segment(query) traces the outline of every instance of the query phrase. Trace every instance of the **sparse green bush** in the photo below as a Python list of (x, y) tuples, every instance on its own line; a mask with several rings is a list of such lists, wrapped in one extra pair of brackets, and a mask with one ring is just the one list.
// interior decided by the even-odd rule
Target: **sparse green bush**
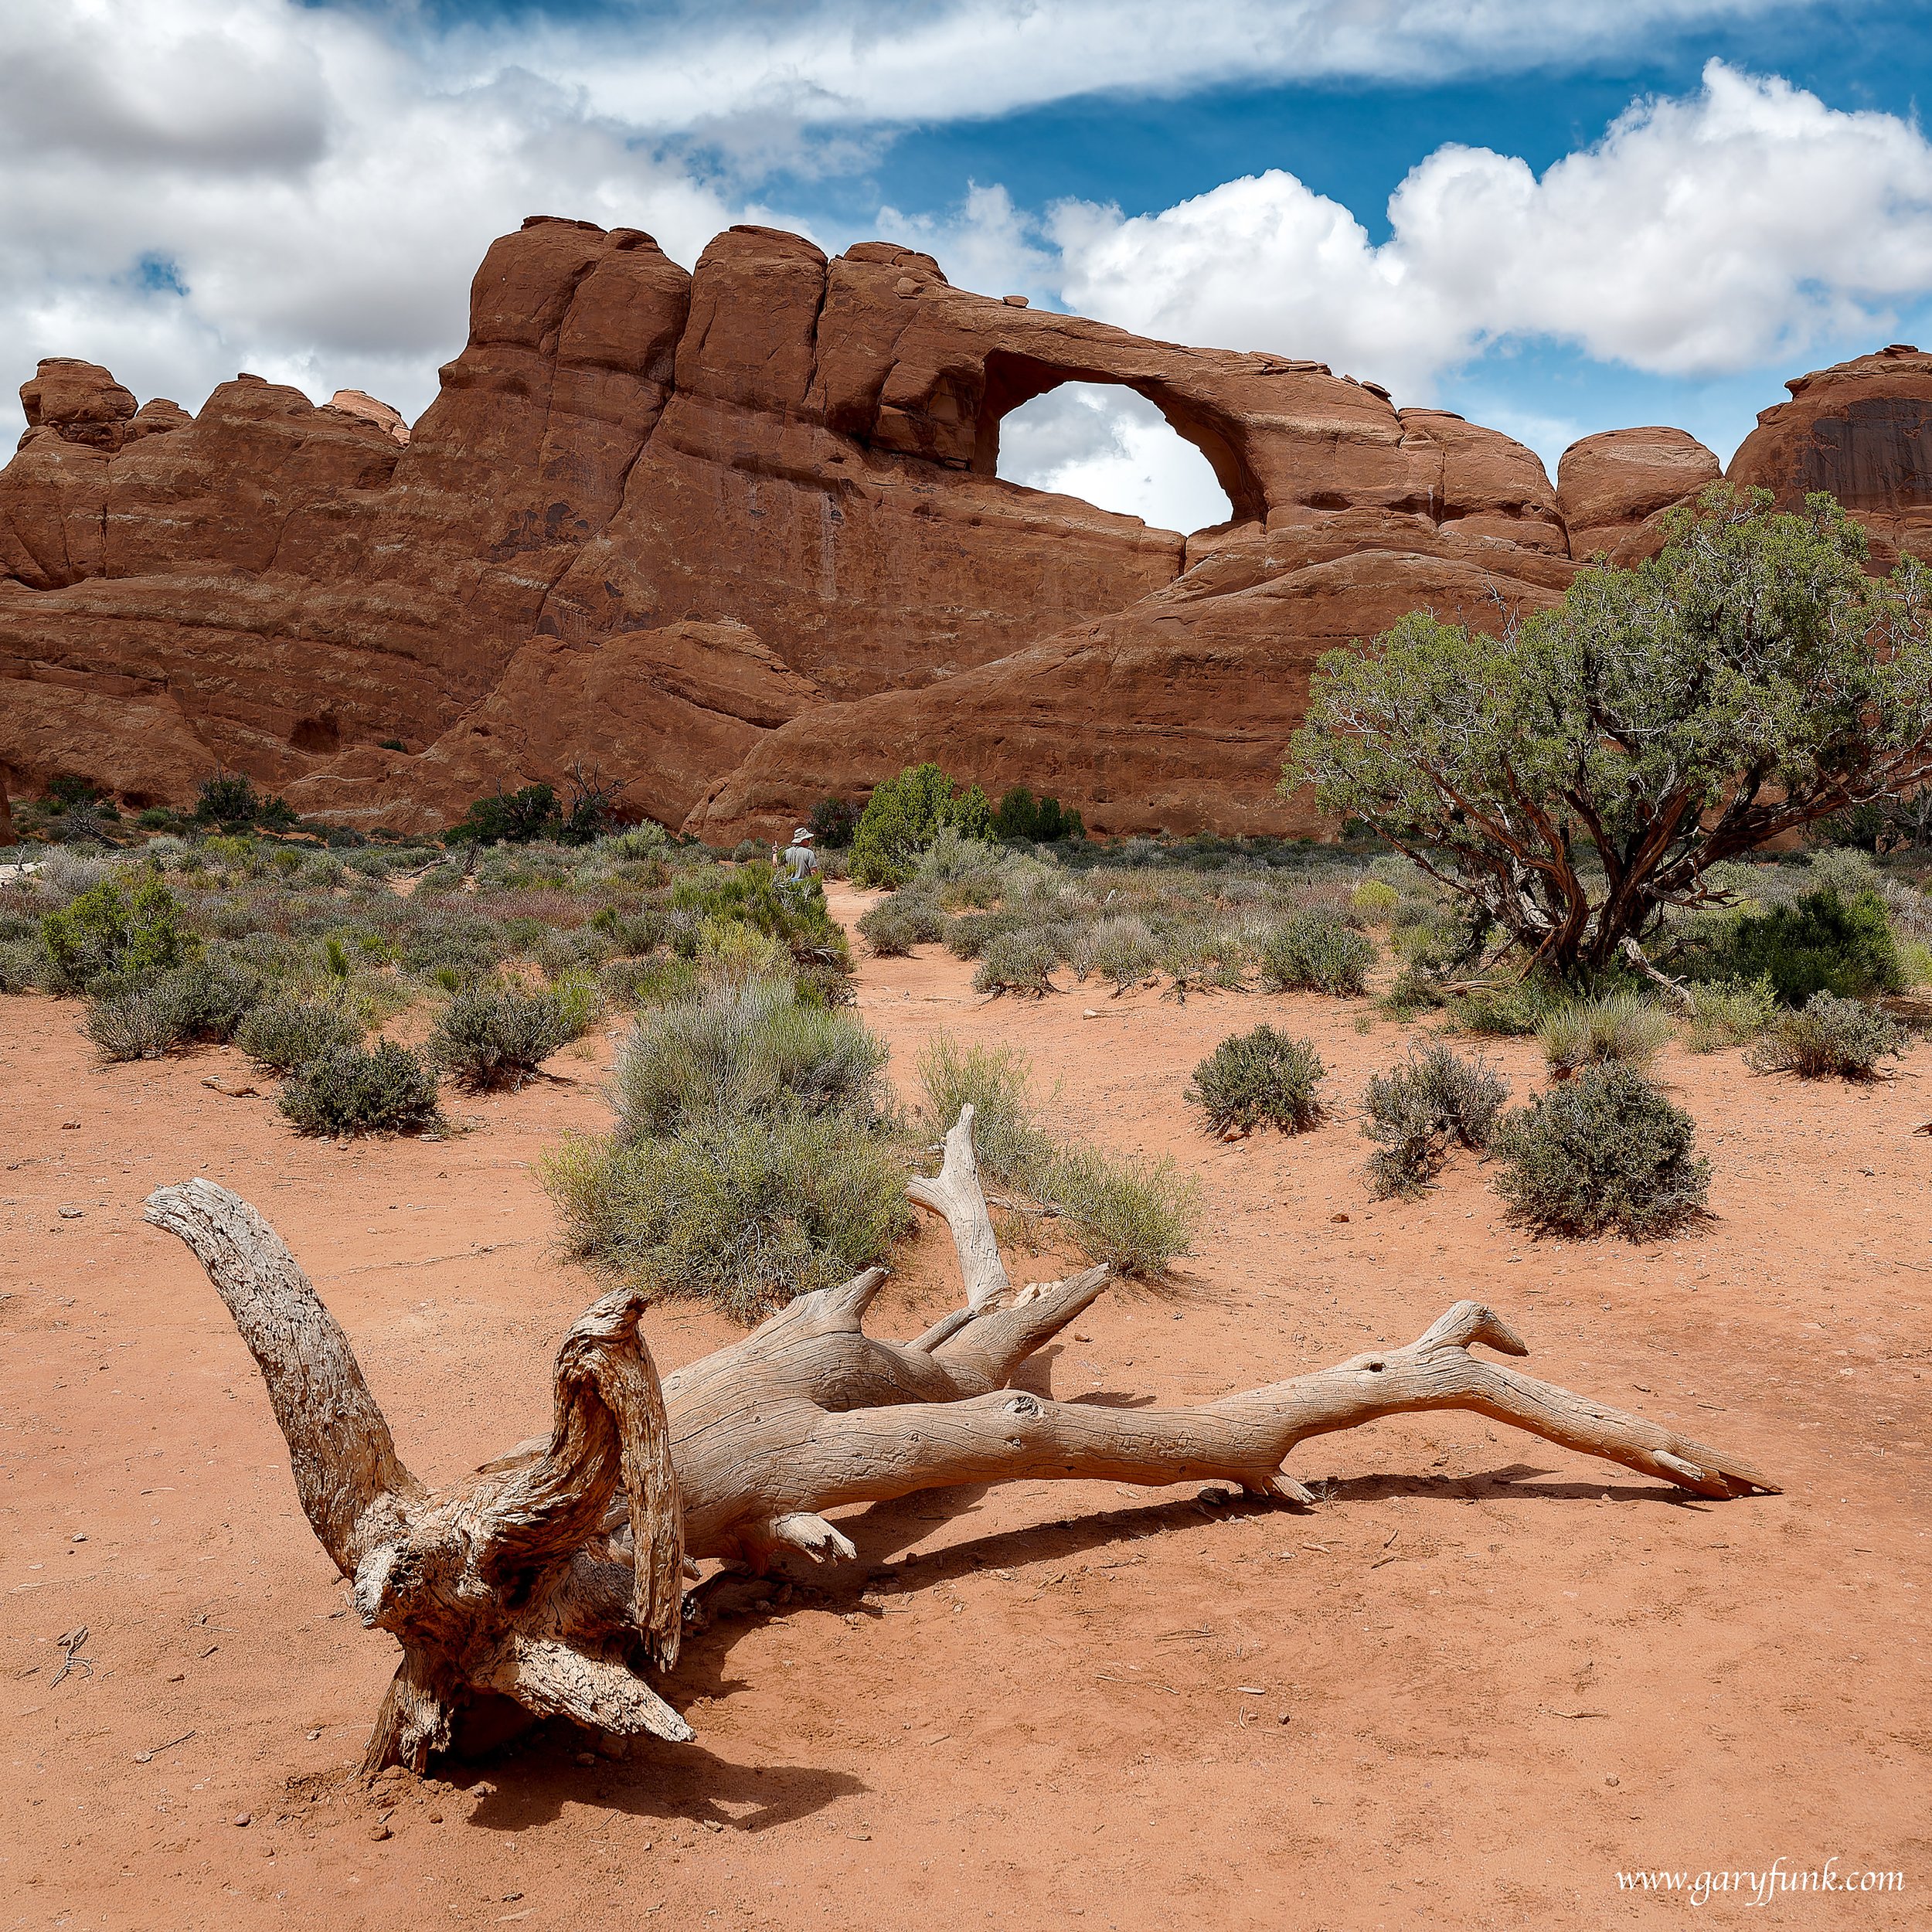
[(1695, 1151), (1696, 1124), (1638, 1069), (1612, 1061), (1585, 1068), (1575, 1080), (1539, 1096), (1504, 1119), (1495, 1134), (1493, 1149), (1502, 1165), (1494, 1184), (1515, 1219), (1542, 1232), (1594, 1236), (1614, 1229), (1634, 1242), (1665, 1236), (1706, 1212), (1711, 1164)]
[(1371, 1076), (1365, 1087), (1362, 1104), (1362, 1132), (1378, 1145), (1366, 1168), (1374, 1192), (1381, 1199), (1419, 1192), (1439, 1172), (1452, 1143), (1475, 1151), (1489, 1146), (1509, 1087), (1503, 1077), (1481, 1060), (1465, 1060), (1439, 1041), (1413, 1045), (1405, 1060), (1388, 1072)]
[(914, 946), (920, 942), (921, 923), (908, 909), (896, 903), (896, 894), (868, 910), (858, 921), (858, 929), (876, 957), (910, 957)]
[(975, 990), (995, 995), (1011, 992), (1040, 996), (1053, 990), (1049, 975), (1059, 962), (1059, 951), (1050, 937), (1037, 929), (1022, 929), (998, 933), (988, 941), (973, 979)]
[(279, 1103), (282, 1111), (302, 1132), (340, 1136), (380, 1131), (400, 1131), (428, 1125), (438, 1118), (435, 1075), (414, 1053), (393, 1042), (381, 1039), (371, 1051), (358, 1046), (334, 1048), (300, 1070), (286, 1082)]
[(553, 786), (541, 783), (474, 801), (463, 818), (442, 835), (446, 845), (525, 844), (554, 835), (562, 828), (563, 815)]
[(0, 995), (22, 994), (35, 988), (47, 974), (46, 957), (37, 944), (23, 939), (0, 940)]
[(256, 1006), (243, 1019), (235, 1034), (235, 1043), (256, 1063), (279, 1074), (290, 1074), (330, 1052), (361, 1045), (364, 1030), (359, 1019), (347, 1008), (335, 1001), (275, 999)]
[(1699, 985), (1695, 991), (1696, 1007), (1683, 1028), (1685, 1046), (1692, 1053), (1705, 1054), (1729, 1046), (1749, 1044), (1770, 1025), (1779, 1011), (1776, 993), (1767, 975), (1748, 981), (1733, 980)]
[(807, 822), (818, 845), (825, 850), (842, 851), (850, 848), (861, 814), (859, 808), (849, 801), (828, 795), (814, 807)]
[(1314, 991), (1337, 996), (1362, 993), (1377, 953), (1372, 942), (1328, 909), (1311, 907), (1293, 913), (1263, 936), (1257, 951), (1262, 983), (1273, 992)]
[(1592, 1000), (1574, 1000), (1553, 1009), (1539, 1025), (1537, 1036), (1547, 1063), (1560, 1077), (1566, 1077), (1583, 1066), (1614, 1060), (1646, 1066), (1675, 1031), (1672, 1019), (1634, 992), (1617, 991)]
[(1402, 903), (1401, 894), (1394, 886), (1379, 878), (1370, 877), (1356, 886), (1351, 894), (1351, 903), (1356, 911), (1372, 920), (1386, 920)]
[(1323, 1111), (1317, 1093), (1327, 1070), (1311, 1043), (1263, 1025), (1247, 1033), (1226, 1037), (1196, 1068), (1185, 1099), (1202, 1109), (1210, 1126), (1218, 1132), (1250, 1130), (1265, 1121), (1287, 1133), (1304, 1131), (1317, 1124)]
[(1022, 922), (1018, 912), (1002, 909), (964, 913), (944, 925), (942, 934), (947, 949), (956, 958), (968, 961), (981, 957), (988, 943), (999, 934), (1019, 930)]
[(670, 1292), (703, 1298), (749, 1323), (798, 1294), (835, 1285), (884, 1257), (910, 1220), (902, 1155), (893, 1141), (844, 1113), (784, 1112), (773, 1117), (714, 1117), (675, 1137), (568, 1141), (543, 1157), (542, 1173), (577, 1255)]
[(431, 1064), (468, 1086), (480, 1088), (505, 1085), (518, 1087), (548, 1058), (584, 1029), (577, 1015), (566, 1012), (563, 1002), (550, 989), (527, 995), (509, 985), (486, 985), (459, 991), (434, 1026), (427, 1048)]
[(1805, 1079), (1835, 1076), (1858, 1081), (1872, 1078), (1881, 1056), (1902, 1057), (1909, 1036), (1885, 1014), (1862, 1004), (1821, 992), (1813, 995), (1801, 1012), (1781, 1013), (1747, 1053), (1747, 1063), (1760, 1072), (1788, 1071)]

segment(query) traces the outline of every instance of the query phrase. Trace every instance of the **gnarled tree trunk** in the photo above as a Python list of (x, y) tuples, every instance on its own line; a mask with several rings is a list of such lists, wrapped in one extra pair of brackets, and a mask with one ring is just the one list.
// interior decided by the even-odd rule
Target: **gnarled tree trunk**
[(826, 1511), (969, 1482), (1066, 1478), (1158, 1485), (1216, 1478), (1288, 1502), (1310, 1499), (1281, 1465), (1304, 1439), (1408, 1411), (1461, 1407), (1712, 1498), (1774, 1490), (1766, 1477), (1719, 1451), (1471, 1354), (1476, 1343), (1518, 1357), (1527, 1351), (1502, 1318), (1475, 1301), (1457, 1303), (1413, 1343), (1196, 1407), (1127, 1410), (1047, 1400), (1007, 1386), (1016, 1367), (1091, 1303), (1106, 1285), (1105, 1268), (1012, 1292), (1000, 1259), (974, 1158), (970, 1107), (947, 1136), (941, 1175), (909, 1190), (951, 1226), (968, 1290), (964, 1306), (908, 1344), (867, 1335), (862, 1324), (886, 1271), (797, 1299), (744, 1339), (659, 1381), (638, 1326), (645, 1297), (623, 1289), (596, 1303), (566, 1333), (556, 1358), (552, 1435), (519, 1445), (444, 1495), (432, 1495), (406, 1469), (345, 1337), (281, 1240), (246, 1202), (205, 1180), (156, 1191), (146, 1218), (180, 1236), (199, 1257), (262, 1371), (309, 1522), (345, 1577), (365, 1625), (391, 1631), (403, 1652), (362, 1763), (366, 1776), (449, 1747), (464, 1706), (481, 1695), (506, 1696), (539, 1716), (563, 1714), (597, 1732), (688, 1741), (693, 1733), (645, 1678), (675, 1664), (685, 1573), (697, 1556), (761, 1570), (787, 1546), (821, 1560), (856, 1554)]

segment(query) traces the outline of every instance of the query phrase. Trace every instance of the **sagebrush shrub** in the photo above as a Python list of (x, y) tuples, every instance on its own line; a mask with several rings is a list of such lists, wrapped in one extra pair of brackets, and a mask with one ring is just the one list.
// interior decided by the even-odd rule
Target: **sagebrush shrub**
[(1327, 909), (1311, 908), (1293, 913), (1263, 937), (1257, 951), (1262, 982), (1271, 991), (1314, 991), (1338, 996), (1361, 993), (1377, 954), (1373, 942)]
[(1059, 949), (1049, 934), (1036, 929), (1021, 929), (996, 934), (987, 944), (973, 979), (974, 989), (996, 995), (1010, 991), (1040, 996), (1053, 989), (1049, 975), (1059, 963)]
[(258, 1005), (245, 1016), (235, 1033), (235, 1043), (256, 1063), (281, 1075), (293, 1073), (326, 1053), (361, 1044), (364, 1029), (359, 1019), (350, 1010), (334, 1001), (275, 999)]
[(1158, 951), (1151, 930), (1143, 920), (1131, 915), (1115, 915), (1097, 921), (1091, 929), (1089, 943), (1094, 970), (1114, 984), (1117, 992), (1124, 992), (1141, 981), (1155, 963)]
[(1201, 1109), (1216, 1131), (1249, 1131), (1266, 1121), (1287, 1134), (1305, 1131), (1318, 1123), (1323, 1112), (1317, 1093), (1327, 1070), (1311, 1043), (1263, 1025), (1245, 1034), (1226, 1037), (1196, 1067), (1185, 1098)]
[(1619, 991), (1594, 999), (1573, 1001), (1553, 1009), (1539, 1023), (1536, 1034), (1547, 1064), (1560, 1076), (1567, 1077), (1584, 1065), (1614, 1060), (1647, 1065), (1675, 1031), (1672, 1019), (1634, 992)]
[(1534, 1098), (1501, 1122), (1492, 1146), (1501, 1167), (1494, 1183), (1514, 1219), (1539, 1231), (1593, 1236), (1614, 1229), (1634, 1242), (1667, 1235), (1706, 1212), (1711, 1163), (1695, 1151), (1696, 1122), (1635, 1067), (1612, 1061), (1586, 1068), (1573, 1081)]
[(643, 1015), (620, 1057), (616, 1074), (620, 1137), (631, 1141), (688, 1131), (721, 1117), (772, 1118), (787, 1112), (821, 1114), (839, 1111), (869, 1123), (886, 1111), (882, 1079), (886, 1049), (855, 1016), (801, 1002), (790, 983), (763, 980), (736, 988), (713, 988), (695, 1000), (665, 1006)]
[(1379, 1199), (1417, 1193), (1439, 1172), (1452, 1143), (1474, 1151), (1488, 1147), (1509, 1088), (1506, 1080), (1484, 1061), (1464, 1060), (1439, 1041), (1414, 1044), (1403, 1062), (1386, 1073), (1370, 1076), (1362, 1096), (1361, 1131), (1377, 1145), (1366, 1171)]
[(1872, 1079), (1881, 1056), (1902, 1057), (1909, 1036), (1885, 1014), (1860, 1003), (1821, 992), (1814, 995), (1801, 1012), (1781, 1013), (1747, 1053), (1747, 1063), (1760, 1072), (1788, 1071), (1804, 1078), (1835, 1077), (1858, 1080)]
[(427, 1048), (430, 1060), (438, 1069), (473, 1087), (521, 1085), (546, 1059), (584, 1030), (587, 1021), (581, 1010), (570, 1012), (556, 992), (549, 989), (527, 995), (512, 987), (488, 984), (460, 991), (435, 1022)]
[(159, 972), (124, 972), (97, 979), (87, 1004), (86, 1030), (107, 1058), (116, 1061), (158, 1057), (194, 1043), (225, 1041), (231, 1038), (260, 993), (260, 981), (254, 974), (225, 961), (199, 959)]
[(903, 1160), (893, 1141), (847, 1114), (788, 1112), (769, 1118), (715, 1115), (674, 1136), (569, 1141), (544, 1158), (542, 1171), (575, 1253), (673, 1293), (704, 1297), (743, 1321), (754, 1321), (795, 1295), (835, 1285), (884, 1257), (910, 1220)]
[(1536, 974), (1526, 978), (1468, 986), (1444, 994), (1442, 1001), (1451, 1024), (1457, 1031), (1478, 1037), (1519, 1037), (1536, 1034), (1549, 1014), (1565, 1004), (1569, 997), (1559, 983)]
[(416, 1054), (396, 1043), (381, 1039), (371, 1051), (356, 1046), (333, 1048), (296, 1072), (285, 1083), (279, 1103), (281, 1111), (302, 1132), (336, 1135), (405, 1130), (428, 1125), (437, 1118), (437, 1086), (434, 1072)]

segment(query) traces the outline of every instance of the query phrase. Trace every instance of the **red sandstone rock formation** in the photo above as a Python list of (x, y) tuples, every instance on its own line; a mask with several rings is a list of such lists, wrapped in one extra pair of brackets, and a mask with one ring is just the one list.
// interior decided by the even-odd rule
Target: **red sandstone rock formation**
[(1798, 509), (1808, 492), (1828, 492), (1864, 523), (1875, 537), (1875, 562), (1888, 566), (1900, 551), (1932, 556), (1932, 357), (1910, 345), (1893, 345), (1880, 352), (1787, 382), (1792, 400), (1760, 413), (1757, 427), (1737, 451), (1726, 474), (1733, 482), (1772, 490), (1781, 509)]
[[(0, 747), (28, 789), (73, 770), (133, 802), (185, 799), (219, 761), (322, 816), (432, 830), (481, 793), (598, 762), (635, 811), (729, 835), (788, 821), (826, 790), (858, 794), (910, 759), (930, 755), (990, 784), (1045, 784), (1104, 829), (1308, 827), (1272, 787), (1315, 656), (1425, 602), (1478, 621), (1559, 594), (1577, 554), (1651, 541), (1656, 508), (1715, 472), (1709, 453), (1674, 431), (1588, 438), (1565, 459), (1560, 493), (1522, 445), (1443, 411), (1394, 409), (1386, 393), (1304, 359), (1190, 349), (953, 288), (930, 257), (881, 243), (830, 260), (801, 237), (750, 227), (718, 236), (689, 275), (639, 233), (541, 217), (492, 245), (472, 284), (469, 339), (413, 431), (384, 405), (346, 391), (325, 405), (246, 375), (218, 389), (196, 416), (134, 397), (94, 365), (52, 360), (22, 389), (30, 427), (0, 485)], [(1066, 380), (1119, 383), (1149, 398), (1215, 467), (1234, 511), (1226, 526), (1183, 536), (999, 479), (1000, 423), (1013, 407)], [(1808, 379), (1739, 454), (1784, 492), (1831, 486), (1894, 541), (1917, 530), (1932, 360), (1889, 354)]]
[(1651, 514), (1694, 495), (1723, 474), (1717, 457), (1686, 432), (1670, 427), (1653, 427), (1604, 432), (1583, 438), (1565, 451), (1558, 468), (1557, 505), (1568, 532), (1570, 555), (1581, 561), (1605, 551), (1617, 560), (1619, 546), (1640, 530)]

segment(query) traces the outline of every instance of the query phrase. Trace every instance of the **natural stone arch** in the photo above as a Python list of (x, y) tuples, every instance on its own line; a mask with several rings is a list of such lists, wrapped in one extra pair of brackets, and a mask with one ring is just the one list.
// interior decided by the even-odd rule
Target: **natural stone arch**
[(1070, 358), (1048, 359), (1009, 350), (993, 349), (985, 358), (971, 468), (977, 474), (991, 478), (998, 474), (1000, 424), (1012, 410), (1066, 383), (1125, 387), (1154, 403), (1176, 434), (1206, 456), (1231, 505), (1233, 522), (1264, 522), (1269, 509), (1267, 494), (1249, 459), (1244, 427), (1237, 417), (1213, 406), (1158, 376), (1128, 376), (1101, 365)]

